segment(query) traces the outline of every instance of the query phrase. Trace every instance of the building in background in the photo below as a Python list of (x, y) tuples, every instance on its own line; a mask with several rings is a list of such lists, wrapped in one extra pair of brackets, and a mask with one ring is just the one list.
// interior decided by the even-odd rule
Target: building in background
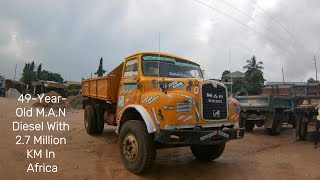
[(82, 86), (81, 82), (69, 81), (65, 81), (65, 85), (67, 86), (67, 91), (68, 95), (76, 95), (80, 94), (82, 87)]
[(236, 71), (225, 75), (221, 77), (221, 81), (224, 82), (231, 82), (231, 83), (237, 80), (244, 81), (245, 79), (244, 73), (243, 73), (239, 71)]
[(314, 81), (316, 82), (312, 82), (308, 83), (307, 88), (307, 94), (310, 95), (320, 95), (320, 82), (318, 81)]
[(27, 88), (28, 88), (26, 84), (24, 82), (20, 81), (15, 81), (10, 79), (6, 79), (5, 81), (6, 91), (7, 91), (11, 88), (17, 89), (21, 94), (26, 94), (27, 92)]
[[(68, 96), (67, 89), (66, 91), (67, 87), (64, 83), (60, 83), (52, 81), (32, 81), (32, 93), (35, 97), (38, 94), (47, 93), (51, 91), (54, 91), (60, 94), (61, 96), (66, 97)], [(31, 89), (30, 87), (29, 89)]]
[(315, 95), (320, 95), (320, 82), (315, 81), (315, 82), (268, 82), (265, 85), (261, 90), (261, 94), (265, 94), (284, 95), (296, 96)]

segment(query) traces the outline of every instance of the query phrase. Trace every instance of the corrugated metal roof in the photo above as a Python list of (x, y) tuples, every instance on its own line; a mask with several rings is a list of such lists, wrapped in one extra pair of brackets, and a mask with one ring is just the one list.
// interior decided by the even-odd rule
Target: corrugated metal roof
[(307, 86), (319, 86), (320, 84), (320, 82), (312, 82), (307, 84), (309, 85)]
[(44, 86), (46, 87), (59, 88), (66, 88), (66, 85), (64, 83), (50, 82), (44, 82)]
[(223, 76), (221, 77), (224, 78), (232, 78), (230, 77), (237, 78), (244, 78), (244, 73), (243, 73), (239, 71), (235, 71), (235, 72), (230, 73)]
[(12, 83), (22, 85), (26, 85), (24, 82), (20, 81), (15, 81)]
[(43, 83), (40, 81), (32, 81), (32, 85), (35, 86), (43, 86)]
[(305, 82), (267, 82), (266, 81), (265, 86), (274, 85), (283, 85), (284, 84), (289, 85), (304, 86), (305, 86), (309, 83)]
[(42, 86), (54, 88), (66, 88), (66, 85), (64, 83), (60, 83), (52, 81), (32, 81), (32, 85), (37, 86)]
[(81, 82), (71, 81), (65, 81), (66, 84), (71, 85), (81, 85)]
[(263, 87), (262, 89), (273, 89), (271, 88), (276, 89), (277, 88), (282, 89), (280, 88), (285, 89), (287, 88), (287, 89), (292, 87), (295, 85), (291, 84), (283, 84), (281, 85), (271, 85)]

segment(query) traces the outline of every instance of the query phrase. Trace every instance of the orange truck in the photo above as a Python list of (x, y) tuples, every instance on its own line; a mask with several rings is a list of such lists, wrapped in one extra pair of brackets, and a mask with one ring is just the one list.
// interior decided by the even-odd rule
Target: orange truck
[(127, 169), (136, 174), (141, 173), (151, 167), (156, 156), (156, 150), (161, 148), (189, 146), (194, 156), (199, 160), (210, 161), (219, 157), (225, 149), (225, 144), (228, 140), (242, 138), (245, 130), (233, 127), (239, 120), (240, 105), (235, 99), (227, 97), (227, 91), (225, 85), (216, 81), (204, 79), (199, 65), (189, 60), (173, 55), (154, 52), (140, 52), (125, 58), (124, 62), (110, 72), (106, 76), (82, 80), (82, 89), (85, 127), (88, 134), (101, 134), (104, 129), (104, 124), (116, 126), (116, 132), (119, 136), (119, 148), (122, 162)]

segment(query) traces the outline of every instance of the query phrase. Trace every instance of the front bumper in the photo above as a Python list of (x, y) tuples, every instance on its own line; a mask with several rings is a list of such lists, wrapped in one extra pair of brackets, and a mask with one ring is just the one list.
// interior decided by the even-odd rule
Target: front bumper
[(235, 129), (213, 130), (180, 130), (176, 129), (172, 130), (161, 129), (160, 131), (155, 134), (155, 140), (160, 143), (164, 144), (179, 145), (211, 145), (223, 143), (227, 142), (229, 140), (242, 138), (244, 135), (244, 128), (239, 128), (241, 129)]

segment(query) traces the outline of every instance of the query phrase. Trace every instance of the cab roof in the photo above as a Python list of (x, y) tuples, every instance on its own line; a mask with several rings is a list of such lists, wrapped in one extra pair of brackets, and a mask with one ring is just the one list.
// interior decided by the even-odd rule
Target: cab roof
[(175, 58), (184, 60), (189, 62), (194, 63), (200, 66), (199, 64), (195, 62), (181, 57), (171, 54), (159, 52), (149, 51), (145, 51), (141, 52), (138, 52), (127, 57), (124, 59), (128, 59), (134, 56), (137, 56), (145, 54), (153, 54), (160, 55), (158, 54), (165, 56), (169, 56)]

